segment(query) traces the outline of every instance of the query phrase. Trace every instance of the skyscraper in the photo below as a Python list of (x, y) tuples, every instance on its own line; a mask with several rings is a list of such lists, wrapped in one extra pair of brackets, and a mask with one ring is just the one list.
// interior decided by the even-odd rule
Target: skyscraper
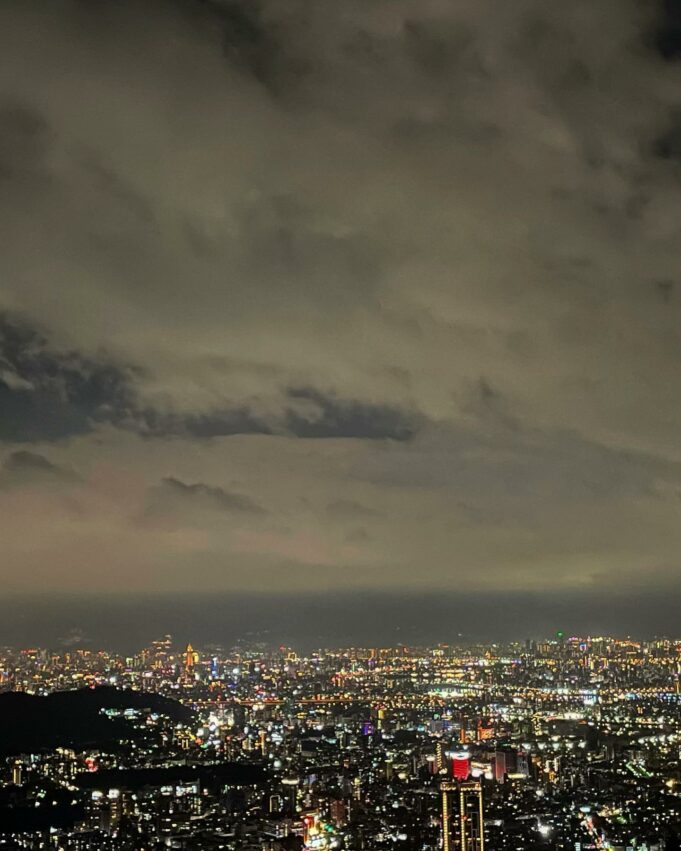
[(191, 673), (199, 661), (199, 655), (193, 648), (191, 644), (187, 644), (185, 652), (185, 673)]
[(435, 759), (436, 765), (436, 769), (438, 772), (442, 771), (445, 767), (445, 751), (444, 746), (442, 742), (437, 742), (436, 747)]
[[(484, 821), (482, 791), (481, 783), (475, 779), (459, 782), (445, 781), (440, 785), (441, 794), (442, 816), (443, 851), (484, 851)], [(455, 801), (458, 797), (458, 817), (455, 821)]]

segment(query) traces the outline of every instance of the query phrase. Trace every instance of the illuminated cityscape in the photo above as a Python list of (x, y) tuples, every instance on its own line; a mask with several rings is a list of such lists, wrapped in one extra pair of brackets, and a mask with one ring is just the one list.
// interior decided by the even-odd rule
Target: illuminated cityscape
[(681, 0), (0, 0), (0, 851), (681, 851)]
[(166, 635), (131, 657), (89, 650), (1, 649), (0, 704), (2, 767), (0, 847), (35, 849), (215, 848), (308, 851), (382, 849), (401, 851), (496, 851), (613, 849), (677, 849), (681, 830), (681, 725), (680, 702), (681, 641), (639, 641), (600, 637), (564, 637), (561, 632), (552, 640), (501, 645), (329, 649), (302, 656), (289, 647), (250, 646), (193, 648)]

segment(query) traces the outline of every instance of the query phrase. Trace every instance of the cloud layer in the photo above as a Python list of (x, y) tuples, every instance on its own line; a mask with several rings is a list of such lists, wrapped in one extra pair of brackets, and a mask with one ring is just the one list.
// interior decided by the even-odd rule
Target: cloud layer
[(681, 294), (680, 269), (681, 75), (678, 19), (673, 4), (619, 0), (566, 3), (417, 0), (227, 0), (145, 0), (83, 4), (70, 0), (6, 0), (0, 9), (0, 268), (0, 451), (5, 459), (0, 497), (4, 579), (10, 589), (27, 590), (37, 583), (76, 590), (183, 588), (194, 583), (227, 589), (382, 588), (584, 590), (678, 581), (681, 537)]

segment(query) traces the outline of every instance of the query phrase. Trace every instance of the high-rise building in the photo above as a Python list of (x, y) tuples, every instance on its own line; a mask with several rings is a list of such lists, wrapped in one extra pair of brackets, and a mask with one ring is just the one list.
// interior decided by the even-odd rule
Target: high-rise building
[[(477, 779), (458, 782), (446, 781), (439, 786), (441, 791), (443, 851), (484, 851), (484, 820), (482, 790), (481, 784)], [(458, 798), (458, 809), (456, 803)]]
[(191, 673), (199, 661), (199, 654), (193, 648), (191, 644), (187, 644), (185, 652), (185, 673)]
[(529, 777), (529, 762), (527, 753), (521, 751), (517, 753), (516, 768), (516, 773), (521, 776), (525, 777)]
[(457, 791), (457, 784), (447, 781), (440, 783), (441, 801), (442, 851), (453, 851), (454, 845), (452, 834), (452, 813), (454, 801), (454, 797)]
[(495, 751), (494, 764), (495, 780), (500, 783), (504, 782), (508, 770), (507, 763), (507, 753), (503, 751)]
[(444, 744), (440, 741), (436, 743), (436, 751), (435, 755), (436, 769), (439, 772), (445, 769), (445, 751)]

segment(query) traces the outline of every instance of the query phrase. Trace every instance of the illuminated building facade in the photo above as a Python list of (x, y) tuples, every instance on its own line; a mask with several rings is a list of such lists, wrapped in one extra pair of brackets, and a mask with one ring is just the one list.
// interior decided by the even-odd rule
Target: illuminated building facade
[(475, 780), (469, 780), (458, 782), (446, 781), (441, 784), (442, 842), (443, 851), (484, 851), (485, 846), (484, 835), (484, 820), (482, 790), (480, 782)]
[(188, 673), (192, 671), (199, 662), (199, 654), (193, 648), (191, 644), (188, 644), (185, 651), (185, 671)]
[(470, 755), (466, 752), (459, 753), (455, 753), (452, 758), (452, 773), (455, 780), (463, 781), (468, 779), (470, 772)]

